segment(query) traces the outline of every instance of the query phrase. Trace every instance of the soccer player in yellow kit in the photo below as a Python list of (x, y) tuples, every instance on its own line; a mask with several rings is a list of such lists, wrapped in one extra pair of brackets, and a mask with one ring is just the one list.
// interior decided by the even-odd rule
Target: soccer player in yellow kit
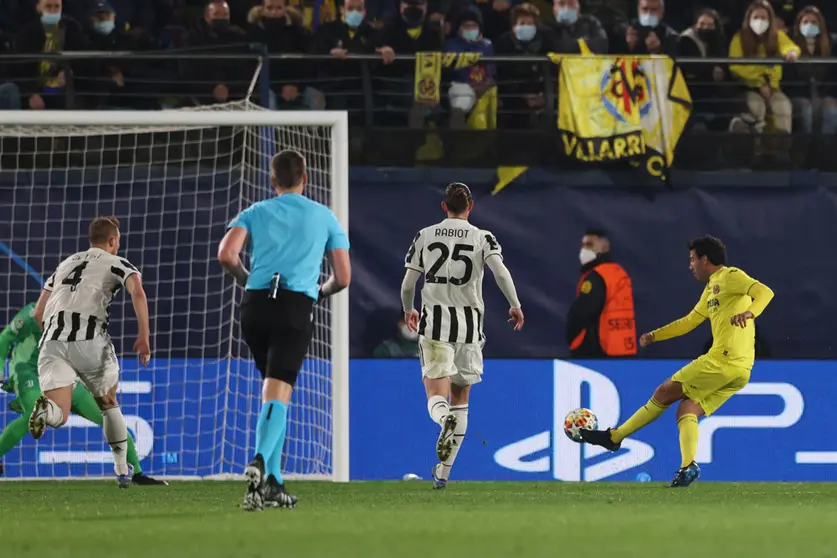
[(707, 283), (698, 303), (687, 316), (651, 332), (642, 335), (639, 342), (642, 347), (686, 334), (709, 318), (711, 325), (713, 344), (708, 353), (694, 360), (656, 388), (651, 399), (622, 425), (605, 431), (580, 431), (584, 441), (614, 451), (618, 450), (623, 440), (660, 417), (670, 405), (678, 401), (677, 418), (682, 459), (681, 466), (670, 487), (687, 487), (699, 477), (701, 471), (695, 461), (699, 434), (698, 419), (702, 416), (709, 416), (718, 409), (734, 394), (748, 383), (755, 356), (755, 328), (752, 321), (762, 313), (774, 296), (773, 291), (738, 268), (726, 266), (726, 248), (718, 238), (705, 236), (690, 242), (690, 269), (698, 281)]

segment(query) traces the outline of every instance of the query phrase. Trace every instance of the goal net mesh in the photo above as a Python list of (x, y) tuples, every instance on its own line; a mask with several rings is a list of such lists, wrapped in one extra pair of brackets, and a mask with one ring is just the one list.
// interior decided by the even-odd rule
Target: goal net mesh
[[(165, 125), (167, 111), (149, 113), (149, 126), (0, 126), (0, 273), (0, 294), (6, 300), (0, 315), (5, 326), (25, 304), (36, 301), (43, 281), (64, 257), (87, 248), (87, 225), (97, 215), (116, 215), (122, 224), (122, 255), (140, 269), (148, 297), (152, 332), (152, 362), (141, 369), (132, 350), (137, 331), (129, 295), (119, 294), (111, 307), (110, 331), (122, 366), (121, 403), (144, 471), (157, 476), (220, 477), (239, 474), (253, 455), (255, 424), (260, 408), (260, 379), (240, 334), (237, 308), (243, 291), (224, 275), (216, 259), (217, 248), (229, 222), (244, 208), (271, 195), (268, 160), (276, 151), (290, 147), (304, 153), (309, 167), (308, 197), (332, 207), (331, 144), (332, 128), (325, 126), (174, 127)], [(290, 477), (327, 478), (332, 476), (331, 308), (328, 301), (315, 306), (315, 334), (290, 407), (283, 468)], [(66, 428), (48, 431), (38, 443), (27, 437), (3, 458), (7, 478), (102, 476), (112, 475), (112, 460), (100, 427), (74, 415)], [(6, 425), (21, 416), (9, 407), (16, 395), (0, 393), (0, 425)], [(261, 111), (259, 106), (244, 101), (191, 110), (222, 111)]]

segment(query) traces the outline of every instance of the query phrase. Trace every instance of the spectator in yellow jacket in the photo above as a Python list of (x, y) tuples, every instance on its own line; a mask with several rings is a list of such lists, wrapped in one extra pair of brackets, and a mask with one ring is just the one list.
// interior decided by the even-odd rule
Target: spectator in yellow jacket
[[(780, 57), (789, 62), (797, 61), (802, 51), (788, 36), (785, 32), (777, 29), (777, 19), (771, 5), (764, 0), (757, 0), (750, 5), (747, 11), (740, 31), (735, 34), (729, 48), (729, 56), (733, 58), (776, 58)], [(746, 87), (745, 100), (749, 112), (759, 125), (758, 129), (762, 129), (767, 115), (771, 114), (777, 131), (790, 133), (792, 126), (792, 115), (791, 100), (779, 89), (782, 78), (782, 65), (730, 65), (730, 73)]]

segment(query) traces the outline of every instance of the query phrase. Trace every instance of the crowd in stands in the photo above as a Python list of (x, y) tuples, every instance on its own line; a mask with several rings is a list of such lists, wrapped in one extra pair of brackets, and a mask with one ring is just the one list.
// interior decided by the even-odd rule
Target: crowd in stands
[[(66, 0), (3, 0), (0, 4), (0, 55), (19, 55), (0, 64), (0, 108), (41, 110), (72, 107), (97, 108), (157, 108), (223, 102), (244, 97), (257, 61), (217, 58), (180, 60), (136, 59), (114, 56), (66, 60), (25, 59), (22, 55), (66, 51), (154, 51), (176, 49), (247, 55), (257, 43), (273, 54), (318, 54), (330, 57), (316, 62), (275, 58), (270, 61), (271, 94), (264, 102), (274, 109), (346, 109), (360, 113), (369, 105), (361, 82), (374, 79), (374, 105), (418, 126), (441, 108), (413, 101), (414, 62), (394, 58), (424, 51), (463, 52), (508, 56), (554, 53), (667, 54), (676, 58), (784, 58), (786, 65), (684, 64), (699, 123), (709, 129), (760, 130), (769, 122), (779, 132), (790, 132), (795, 126), (809, 132), (819, 125), (824, 133), (837, 132), (837, 102), (830, 65), (791, 64), (801, 57), (832, 58), (831, 28), (837, 30), (837, 2), (820, 2), (820, 7), (793, 0), (552, 0), (442, 0)], [(465, 103), (444, 99), (442, 108), (466, 113), (491, 88), (498, 89), (502, 107), (512, 114), (528, 113), (532, 118), (511, 117), (505, 125), (529, 127), (544, 109), (545, 74), (539, 64), (482, 62), (467, 68), (451, 69), (444, 74), (456, 91), (469, 90)], [(350, 58), (353, 53), (375, 56), (374, 64)]]

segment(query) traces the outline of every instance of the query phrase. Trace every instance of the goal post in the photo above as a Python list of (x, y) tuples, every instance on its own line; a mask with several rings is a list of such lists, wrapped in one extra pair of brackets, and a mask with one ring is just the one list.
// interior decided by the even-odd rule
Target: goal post
[[(131, 352), (136, 329), (129, 301), (121, 295), (114, 302), (111, 330), (126, 380), (123, 390), (123, 408), (146, 473), (163, 477), (228, 479), (240, 474), (252, 455), (260, 397), (260, 380), (240, 335), (237, 307), (242, 293), (215, 261), (216, 246), (231, 219), (242, 209), (271, 195), (268, 164), (271, 156), (285, 147), (300, 150), (309, 162), (307, 196), (330, 207), (348, 232), (349, 202), (348, 120), (345, 111), (270, 111), (246, 101), (189, 109), (154, 111), (5, 111), (0, 122), (0, 194), (12, 203), (0, 205), (0, 291), (6, 282), (3, 328), (23, 305), (38, 299), (38, 274), (47, 277), (62, 258), (87, 246), (86, 227), (93, 215), (112, 212), (123, 222), (123, 254), (143, 271), (152, 319), (153, 352), (150, 370), (139, 370)], [(348, 290), (315, 306), (315, 334), (291, 403), (283, 468), (288, 478), (349, 481), (349, 317)], [(111, 476), (107, 448), (100, 430), (75, 418), (67, 428), (50, 432), (38, 443), (28, 439), (4, 458), (8, 479)], [(0, 393), (0, 427), (16, 418)]]

